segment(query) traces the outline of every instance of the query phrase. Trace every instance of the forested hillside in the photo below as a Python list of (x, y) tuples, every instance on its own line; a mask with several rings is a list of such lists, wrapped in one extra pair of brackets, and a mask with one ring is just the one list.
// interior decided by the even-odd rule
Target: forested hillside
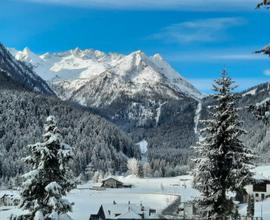
[(115, 126), (106, 121), (100, 117), (91, 113), (86, 109), (66, 103), (54, 97), (47, 97), (34, 93), (21, 90), (12, 90), (1, 87), (0, 92), (0, 178), (9, 177), (23, 172), (25, 168), (21, 160), (26, 153), (26, 145), (41, 141), (44, 120), (49, 115), (55, 115), (59, 122), (59, 126), (66, 142), (75, 148), (75, 157), (74, 164), (72, 165), (75, 175), (83, 173), (87, 165), (91, 160), (91, 166), (96, 170), (107, 172), (122, 172), (126, 171), (126, 162), (127, 156), (132, 157), (139, 157), (140, 154), (138, 149), (126, 135)]
[(0, 88), (3, 89), (25, 89), (23, 85), (18, 82), (14, 81), (11, 77), (7, 75), (5, 71), (0, 69)]

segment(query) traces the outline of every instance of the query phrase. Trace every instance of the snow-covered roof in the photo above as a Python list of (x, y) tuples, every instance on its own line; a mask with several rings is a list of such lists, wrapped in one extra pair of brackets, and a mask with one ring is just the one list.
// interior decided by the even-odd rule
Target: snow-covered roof
[(102, 182), (106, 181), (110, 179), (113, 179), (117, 181), (122, 183), (123, 182), (119, 181), (117, 177), (113, 176), (109, 176), (109, 177), (103, 179)]
[(60, 216), (59, 215), (59, 220), (72, 220), (72, 219), (69, 215), (65, 214), (64, 214)]
[(141, 216), (137, 214), (131, 210), (129, 210), (129, 211), (125, 213), (120, 215), (121, 216), (117, 216), (118, 219), (142, 219), (142, 216)]
[[(150, 212), (151, 208), (143, 206), (142, 204), (136, 204), (130, 203), (122, 204), (124, 203), (119, 204), (115, 202), (116, 203), (102, 205), (106, 218), (114, 219), (118, 219), (120, 215), (123, 218), (128, 215), (135, 215), (136, 213), (136, 220), (139, 215), (144, 215), (144, 218), (149, 218), (155, 216), (153, 215), (150, 216), (149, 210)], [(140, 216), (139, 220), (141, 218)], [(127, 216), (126, 219), (128, 218)]]
[(253, 176), (253, 179), (256, 180), (260, 180), (261, 181), (266, 180), (270, 181), (268, 178), (262, 175), (258, 174), (257, 174)]

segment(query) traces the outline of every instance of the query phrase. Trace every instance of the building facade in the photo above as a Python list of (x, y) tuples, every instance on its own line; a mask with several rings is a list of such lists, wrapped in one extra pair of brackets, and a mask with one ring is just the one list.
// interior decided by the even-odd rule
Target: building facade
[(254, 196), (255, 201), (261, 201), (269, 197), (270, 197), (270, 180), (266, 179), (262, 179), (258, 180), (259, 179), (255, 180), (254, 179), (254, 183), (246, 186), (245, 188), (247, 193)]

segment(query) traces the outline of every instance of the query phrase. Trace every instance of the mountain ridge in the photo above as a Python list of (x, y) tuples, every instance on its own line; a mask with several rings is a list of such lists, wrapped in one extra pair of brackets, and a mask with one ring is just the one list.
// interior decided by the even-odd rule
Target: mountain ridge
[(29, 89), (33, 91), (42, 93), (48, 95), (54, 95), (54, 93), (44, 80), (40, 77), (28, 66), (23, 62), (16, 60), (9, 51), (4, 45), (0, 43), (0, 66), (1, 74), (6, 76), (13, 80), (16, 84), (20, 84), (23, 87)]
[[(163, 79), (167, 79), (168, 84), (179, 91), (197, 98), (201, 96), (200, 92), (188, 82), (179, 74), (158, 54), (148, 58), (142, 51), (135, 51), (125, 56), (125, 55), (113, 53), (105, 53), (100, 51), (88, 49), (84, 50), (76, 49), (58, 53), (46, 53), (42, 55), (37, 55), (30, 51), (31, 50), (27, 48), (22, 51), (17, 51), (14, 49), (10, 49), (10, 50), (16, 59), (27, 62), (32, 65), (35, 71), (46, 80), (52, 80), (56, 78), (58, 82), (61, 80), (71, 84), (71, 89), (79, 87), (73, 85), (77, 83), (81, 84), (108, 71), (113, 71), (122, 78), (126, 77), (128, 79), (131, 75), (132, 67), (134, 71), (138, 67), (144, 68), (142, 66), (151, 67), (152, 76), (144, 72), (138, 76), (140, 78), (130, 78), (130, 80), (140, 84), (140, 81), (145, 82), (147, 79), (149, 83), (153, 80), (157, 81)], [(48, 72), (45, 77), (44, 71)], [(65, 99), (69, 97), (61, 97)]]

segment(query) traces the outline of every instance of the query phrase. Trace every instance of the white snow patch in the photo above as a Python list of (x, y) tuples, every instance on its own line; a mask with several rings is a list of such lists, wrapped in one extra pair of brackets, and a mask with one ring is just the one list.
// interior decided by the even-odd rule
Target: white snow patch
[(122, 56), (121, 54), (116, 54), (112, 53), (106, 54), (100, 51), (96, 50), (89, 49), (85, 50), (76, 49), (58, 53), (47, 53), (40, 55), (34, 53), (28, 48), (26, 48), (22, 51), (18, 51), (15, 49), (10, 49), (11, 53), (14, 55), (17, 60), (24, 61), (29, 63), (33, 66), (35, 70), (43, 79), (48, 80), (52, 80), (56, 76), (63, 80), (78, 79), (90, 78), (96, 76), (115, 65)]
[(200, 101), (198, 101), (197, 109), (196, 110), (194, 120), (194, 125), (195, 123), (194, 130), (195, 134), (198, 134), (198, 128), (200, 117), (201, 112), (202, 108), (202, 102)]
[(148, 151), (148, 143), (144, 138), (143, 140), (137, 143), (137, 144), (140, 148), (141, 153), (144, 154)]
[(257, 87), (256, 89), (251, 90), (243, 94), (242, 93), (242, 97), (249, 95), (255, 95), (257, 91)]
[(270, 98), (265, 98), (265, 99), (258, 103), (256, 103), (256, 106), (260, 106), (264, 104), (269, 101), (270, 101)]
[(159, 106), (156, 110), (156, 118), (155, 116), (156, 123), (156, 125), (157, 127), (160, 119), (161, 111), (162, 106), (166, 104), (166, 102), (162, 103), (159, 103)]

